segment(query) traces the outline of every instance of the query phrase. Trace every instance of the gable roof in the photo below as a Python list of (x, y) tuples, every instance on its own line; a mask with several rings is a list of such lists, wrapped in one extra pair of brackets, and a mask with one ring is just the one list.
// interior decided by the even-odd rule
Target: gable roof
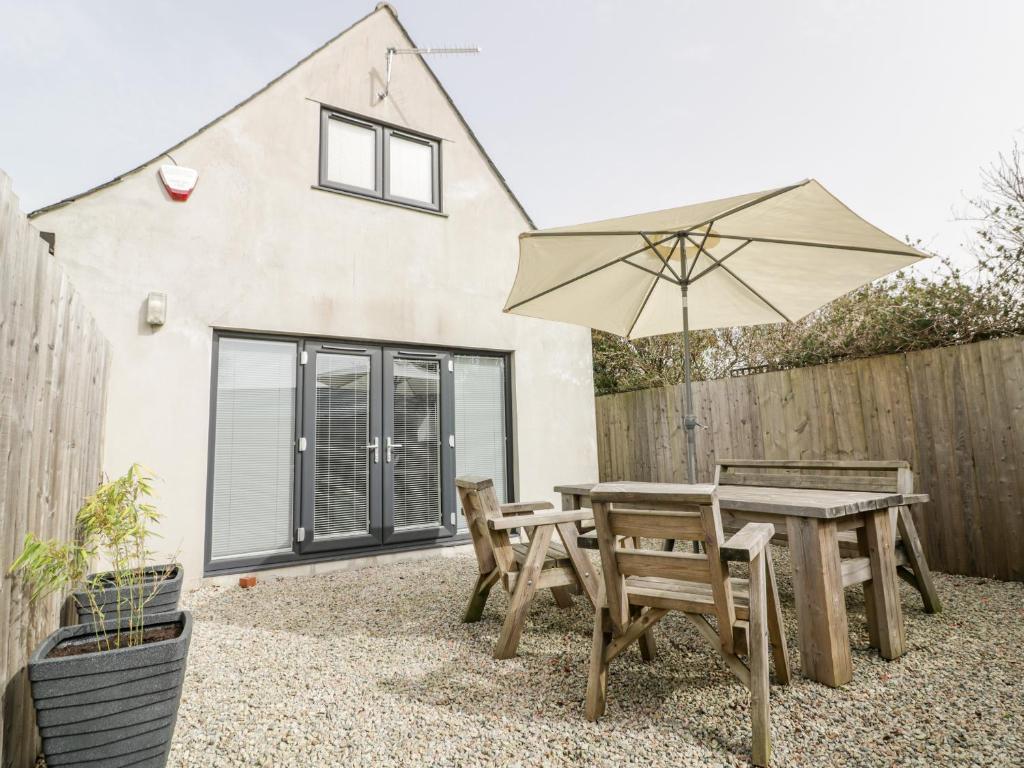
[[(385, 11), (389, 13), (401, 32), (409, 42), (410, 47), (417, 47), (406, 28), (399, 19), (397, 12), (389, 2), (378, 2), (373, 11), (365, 15), (318, 47), (258, 90), (228, 110), (204, 125), (171, 147), (132, 169), (94, 187), (33, 211), (27, 215), (31, 218), (61, 207), (113, 185), (142, 170), (160, 158), (168, 155), (250, 102), (304, 63), (314, 57), (347, 33), (378, 12)], [(452, 98), (426, 60), (420, 55), (420, 61), (451, 107), (459, 121), (514, 204), (527, 221), (531, 230), (536, 228), (532, 219), (488, 154)]]

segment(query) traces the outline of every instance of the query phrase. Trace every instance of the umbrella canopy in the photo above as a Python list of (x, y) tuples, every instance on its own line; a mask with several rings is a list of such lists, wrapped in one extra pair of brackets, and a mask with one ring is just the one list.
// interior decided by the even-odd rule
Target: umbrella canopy
[(661, 211), (521, 234), (519, 269), (504, 311), (535, 317), (579, 324), (631, 338), (683, 331), (688, 480), (696, 479), (695, 440), (688, 330), (792, 321), (870, 281), (928, 257), (857, 216), (815, 180), (806, 180), (790, 186)]
[(517, 277), (505, 307), (506, 312), (578, 324), (632, 338), (675, 332), (683, 328), (681, 288), (688, 288), (689, 330), (792, 321), (874, 279), (923, 259), (927, 255), (883, 232), (852, 212), (815, 180), (807, 180), (791, 186), (665, 210), (580, 225), (527, 232), (520, 235), (520, 259)]

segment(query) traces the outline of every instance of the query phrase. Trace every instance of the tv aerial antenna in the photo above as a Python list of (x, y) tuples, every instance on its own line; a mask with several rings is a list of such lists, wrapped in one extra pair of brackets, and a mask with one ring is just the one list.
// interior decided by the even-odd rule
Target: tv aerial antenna
[(477, 46), (458, 46), (452, 47), (404, 48), (388, 47), (386, 53), (386, 75), (384, 89), (377, 94), (380, 102), (386, 99), (389, 93), (394, 57), (401, 55), (417, 55), (421, 56), (430, 55), (473, 54), (480, 53), (481, 49)]

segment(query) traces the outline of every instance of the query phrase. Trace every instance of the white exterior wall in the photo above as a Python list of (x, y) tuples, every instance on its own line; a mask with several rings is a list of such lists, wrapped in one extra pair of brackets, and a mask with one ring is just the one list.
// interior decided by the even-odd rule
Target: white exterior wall
[[(530, 226), (421, 62), (413, 56), (397, 60), (389, 99), (377, 104), (386, 47), (411, 45), (387, 8), (378, 10), (242, 106), (172, 151), (178, 163), (200, 170), (199, 185), (185, 204), (169, 200), (156, 173), (164, 158), (110, 186), (35, 217), (35, 226), (56, 233), (56, 252), (114, 349), (105, 434), (105, 471), (113, 477), (138, 460), (160, 476), (158, 504), (163, 513), (161, 550), (179, 553), (191, 581), (203, 570), (213, 328), (238, 329), (512, 351), (517, 498), (554, 500), (553, 484), (597, 479), (590, 338), (588, 329), (504, 314), (500, 312), (516, 271), (518, 233)], [(443, 217), (311, 188), (317, 183), (321, 103), (442, 138)], [(144, 301), (151, 290), (168, 294), (167, 325), (153, 330), (146, 324)]]

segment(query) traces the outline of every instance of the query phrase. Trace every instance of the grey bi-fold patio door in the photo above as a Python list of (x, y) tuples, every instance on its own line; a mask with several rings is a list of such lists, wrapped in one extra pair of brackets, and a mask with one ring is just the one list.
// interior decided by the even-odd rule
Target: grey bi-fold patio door
[(454, 500), (451, 495), (454, 473), (454, 411), (451, 355), (440, 352), (336, 343), (304, 342), (300, 459), (299, 549), (303, 552), (327, 552), (378, 545), (410, 543), (453, 536), (456, 531)]

